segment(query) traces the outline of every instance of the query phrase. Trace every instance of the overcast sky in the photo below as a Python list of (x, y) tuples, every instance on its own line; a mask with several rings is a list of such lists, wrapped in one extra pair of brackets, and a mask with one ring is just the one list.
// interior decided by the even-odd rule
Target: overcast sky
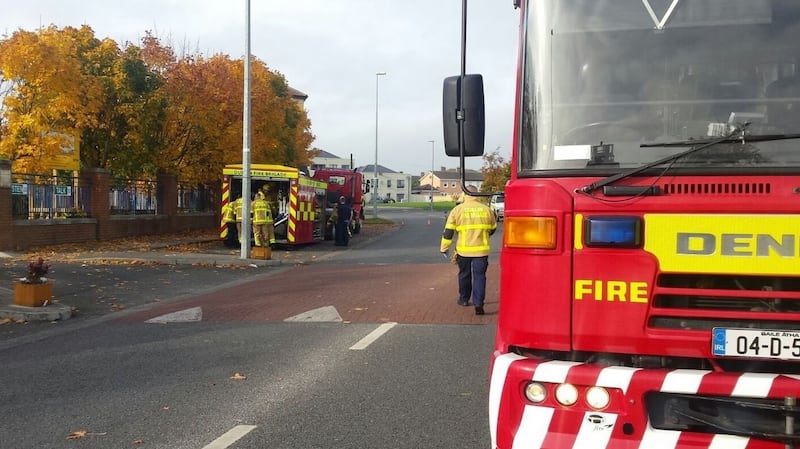
[[(417, 175), (430, 169), (432, 164), (438, 170), (441, 166), (456, 167), (459, 159), (444, 156), (442, 138), (442, 79), (460, 72), (461, 0), (251, 0), (251, 53), (287, 78), (289, 85), (309, 95), (306, 105), (316, 140), (311, 145), (348, 159), (352, 153), (356, 166), (372, 164), (375, 159), (376, 78), (378, 90), (378, 163), (391, 169)], [(245, 55), (246, 0), (25, 0), (4, 2), (0, 16), (0, 34), (10, 34), (19, 29), (30, 30), (53, 24), (59, 27), (89, 25), (98, 38), (110, 37), (122, 45), (126, 40), (137, 44), (148, 29), (177, 50), (207, 55), (223, 53), (237, 59)], [(469, 0), (467, 71), (484, 75), (487, 125), (485, 146), (488, 153), (498, 148), (507, 161), (510, 157), (519, 14), (511, 0)], [(469, 158), (468, 168), (481, 168), (481, 158)], [(386, 76), (377, 77), (375, 72), (387, 72)]]

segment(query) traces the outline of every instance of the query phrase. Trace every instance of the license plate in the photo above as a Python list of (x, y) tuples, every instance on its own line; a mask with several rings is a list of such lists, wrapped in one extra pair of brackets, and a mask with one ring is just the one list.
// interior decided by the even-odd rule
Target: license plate
[(800, 360), (800, 330), (766, 330), (746, 329), (714, 328), (712, 332), (712, 352), (714, 356), (733, 357), (760, 358), (788, 360)]

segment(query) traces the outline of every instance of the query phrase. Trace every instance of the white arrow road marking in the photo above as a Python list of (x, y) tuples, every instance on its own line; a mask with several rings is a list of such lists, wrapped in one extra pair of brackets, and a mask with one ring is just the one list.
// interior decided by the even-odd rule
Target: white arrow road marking
[(343, 320), (334, 306), (327, 306), (315, 309), (284, 319), (285, 322), (342, 322)]
[(395, 322), (389, 322), (381, 325), (353, 346), (348, 349), (353, 350), (362, 350), (367, 348), (371, 344), (392, 328), (398, 323)]
[(160, 324), (184, 322), (197, 322), (202, 321), (202, 307), (195, 307), (193, 308), (187, 309), (159, 316), (145, 321), (147, 323), (156, 323)]
[(227, 448), (244, 436), (256, 428), (258, 427), (254, 425), (238, 425), (233, 428), (203, 448), (204, 449), (223, 449)]

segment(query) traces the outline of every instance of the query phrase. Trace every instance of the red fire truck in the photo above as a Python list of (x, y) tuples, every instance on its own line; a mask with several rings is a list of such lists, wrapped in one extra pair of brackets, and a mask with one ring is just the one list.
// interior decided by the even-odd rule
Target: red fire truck
[[(511, 180), (507, 183), (500, 266), (500, 292), (495, 349), (491, 361), (489, 403), (492, 448), (716, 448), (779, 449), (800, 447), (800, 178), (800, 2), (793, 0), (518, 0), (521, 27)], [(462, 159), (483, 154), (484, 112), (482, 76), (465, 74), (463, 51), (461, 75), (444, 80), (444, 128), (446, 153)]]
[[(365, 187), (363, 181), (363, 174), (355, 170), (326, 168), (314, 170), (313, 179), (327, 183), (328, 201), (328, 207), (334, 208), (340, 197), (344, 196), (347, 202), (351, 205), (353, 213), (353, 218), (350, 223), (350, 228), (352, 233), (356, 234), (360, 232), (364, 218), (364, 203), (362, 194)], [(332, 238), (332, 229), (330, 229), (329, 234)]]

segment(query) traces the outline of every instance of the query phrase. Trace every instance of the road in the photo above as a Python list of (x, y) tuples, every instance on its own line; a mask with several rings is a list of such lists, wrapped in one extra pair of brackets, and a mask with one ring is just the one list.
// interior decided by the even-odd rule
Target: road
[[(13, 340), (0, 347), (0, 422), (3, 429), (0, 448), (125, 448), (129, 447), (209, 449), (232, 448), (480, 448), (488, 446), (487, 379), (497, 301), (497, 255), (491, 255), (486, 316), (475, 316), (471, 309), (456, 305), (456, 267), (442, 260), (437, 247), (445, 216), (437, 212), (381, 209), (380, 215), (400, 225), (382, 237), (347, 249), (337, 248), (323, 254), (313, 263), (279, 268), (165, 302), (143, 302), (144, 306), (117, 312), (58, 333), (44, 331), (38, 339)], [(499, 233), (493, 239), (495, 250), (499, 245)]]

